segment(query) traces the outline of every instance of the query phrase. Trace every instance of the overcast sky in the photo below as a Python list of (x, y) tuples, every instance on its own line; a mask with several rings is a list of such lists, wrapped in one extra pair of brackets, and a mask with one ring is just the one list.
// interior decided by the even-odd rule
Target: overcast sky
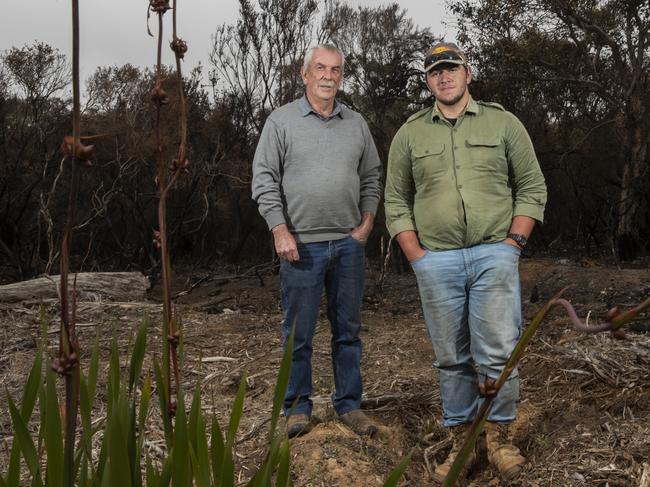
[[(119, 66), (129, 63), (140, 66), (152, 66), (155, 61), (156, 41), (147, 35), (146, 24), (146, 15), (148, 0), (80, 0), (80, 13), (82, 46), (80, 57), (82, 81), (94, 72), (97, 66)], [(71, 58), (71, 2), (67, 0), (4, 0), (0, 17), (0, 52), (15, 46), (20, 47), (38, 40), (52, 45)], [(206, 66), (211, 44), (211, 37), (217, 26), (223, 23), (233, 23), (238, 19), (238, 0), (179, 0), (179, 36), (187, 41), (189, 50), (185, 58), (184, 70), (188, 70), (201, 62)], [(453, 40), (455, 33), (452, 19), (444, 10), (444, 0), (402, 0), (397, 2), (419, 26), (430, 27), (435, 35), (445, 36), (446, 40)], [(380, 6), (391, 2), (377, 0), (347, 0), (348, 5)], [(173, 64), (173, 53), (168, 49), (164, 49), (163, 60), (166, 64)], [(165, 25), (167, 42), (171, 36), (171, 12)], [(154, 32), (157, 24), (152, 16), (151, 27)]]

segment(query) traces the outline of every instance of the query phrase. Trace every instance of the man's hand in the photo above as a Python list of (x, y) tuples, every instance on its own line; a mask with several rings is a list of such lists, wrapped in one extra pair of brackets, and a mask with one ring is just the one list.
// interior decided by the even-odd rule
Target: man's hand
[(275, 250), (280, 259), (291, 263), (299, 261), (300, 256), (297, 249), (297, 245), (294, 237), (288, 230), (287, 224), (280, 224), (273, 228), (272, 232), (274, 240)]
[(398, 234), (396, 238), (401, 248), (407, 259), (411, 263), (425, 255), (426, 251), (420, 244), (415, 231), (405, 231)]
[(505, 243), (510, 245), (520, 250), (523, 250), (523, 246), (522, 248), (517, 242), (510, 238), (507, 238), (503, 240), (503, 243)]
[(355, 227), (350, 233), (351, 237), (363, 244), (366, 243), (371, 232), (374, 224), (374, 214), (368, 212), (364, 212), (362, 217), (362, 221), (359, 226)]

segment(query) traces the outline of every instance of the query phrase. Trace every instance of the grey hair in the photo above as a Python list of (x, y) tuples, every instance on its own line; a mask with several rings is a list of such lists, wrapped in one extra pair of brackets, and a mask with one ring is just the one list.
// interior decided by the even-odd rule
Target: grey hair
[(325, 43), (310, 47), (306, 52), (304, 57), (303, 66), (303, 70), (308, 71), (311, 62), (313, 57), (314, 52), (319, 49), (322, 49), (330, 52), (334, 52), (339, 54), (341, 58), (341, 71), (344, 72), (345, 60), (345, 56), (343, 52), (337, 47), (331, 44)]

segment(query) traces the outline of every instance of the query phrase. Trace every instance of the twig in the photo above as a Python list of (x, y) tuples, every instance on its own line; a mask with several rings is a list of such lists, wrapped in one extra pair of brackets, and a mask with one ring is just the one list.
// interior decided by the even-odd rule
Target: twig
[(222, 356), (213, 356), (211, 357), (205, 357), (201, 359), (202, 364), (203, 363), (224, 362), (236, 362), (238, 359), (230, 357)]

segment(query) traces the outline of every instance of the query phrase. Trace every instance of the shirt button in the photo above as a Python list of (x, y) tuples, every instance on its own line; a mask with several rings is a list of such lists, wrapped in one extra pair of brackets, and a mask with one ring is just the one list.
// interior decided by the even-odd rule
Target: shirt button
[(458, 189), (462, 189), (462, 185), (458, 185)]
[(458, 150), (458, 146), (454, 146), (454, 148), (453, 146), (454, 150)]
[(456, 169), (460, 169), (461, 166), (460, 165), (456, 165)]

